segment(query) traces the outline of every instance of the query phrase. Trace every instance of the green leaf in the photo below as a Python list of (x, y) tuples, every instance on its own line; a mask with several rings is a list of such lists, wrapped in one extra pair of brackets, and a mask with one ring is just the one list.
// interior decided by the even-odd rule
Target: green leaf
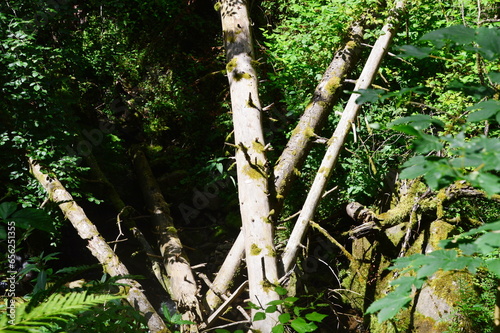
[(398, 56), (404, 58), (413, 57), (419, 59), (425, 58), (429, 56), (429, 55), (432, 51), (432, 49), (428, 47), (418, 47), (411, 45), (403, 45), (398, 49), (399, 53)]
[(500, 277), (500, 259), (496, 259), (490, 259), (485, 262), (488, 269), (498, 277)]
[(486, 120), (492, 117), (500, 112), (500, 101), (494, 100), (487, 100), (489, 101), (484, 101), (467, 108), (467, 110), (478, 110), (468, 115), (467, 120), (469, 122), (476, 122)]
[(276, 293), (281, 296), (282, 296), (286, 295), (288, 291), (287, 290), (287, 289), (280, 286), (277, 286), (275, 289)]
[(14, 202), (4, 202), (0, 204), (0, 218), (4, 220), (7, 220), (9, 216), (15, 212), (17, 208), (17, 204)]
[(280, 305), (284, 303), (286, 301), (282, 300), (276, 300), (268, 302), (268, 305)]
[(484, 172), (475, 171), (464, 177), (468, 181), (474, 186), (482, 189), (490, 196), (500, 193), (500, 177), (490, 173)]
[(468, 82), (463, 83), (458, 80), (454, 80), (448, 84), (448, 89), (462, 92), (467, 95), (472, 96), (475, 100), (479, 100), (485, 97), (491, 96), (496, 92), (488, 86), (486, 86), (479, 84), (475, 84)]
[(275, 305), (272, 305), (268, 306), (265, 310), (266, 313), (273, 313), (277, 311), (277, 306)]
[(317, 328), (317, 327), (314, 323), (310, 322), (306, 322), (304, 318), (299, 317), (295, 319), (290, 323), (291, 327), (299, 333), (312, 332), (314, 332)]
[(291, 317), (290, 313), (284, 313), (279, 315), (278, 319), (280, 323), (285, 324), (289, 322), (291, 318)]
[(398, 294), (401, 296), (408, 296), (414, 287), (419, 288), (421, 288), (425, 282), (425, 279), (419, 278), (415, 276), (402, 276), (390, 282), (391, 287), (392, 286), (399, 286), (391, 293)]
[(254, 316), (253, 321), (257, 321), (266, 319), (266, 314), (263, 312), (256, 312)]
[(457, 44), (469, 44), (473, 42), (476, 36), (474, 29), (466, 27), (463, 25), (455, 25), (430, 32), (421, 37), (420, 40), (424, 40), (433, 42), (436, 46), (436, 47), (440, 48), (445, 45), (446, 41), (450, 41)]
[(382, 89), (361, 89), (355, 92), (361, 95), (356, 99), (356, 104), (361, 105), (368, 102), (369, 103), (374, 103), (382, 99), (383, 95), (386, 91)]
[(430, 152), (433, 151), (438, 151), (442, 149), (443, 147), (443, 143), (441, 142), (439, 137), (432, 135), (426, 134), (421, 132), (414, 141), (414, 145), (415, 147), (414, 149), (416, 153), (421, 153), (425, 154)]
[(251, 302), (248, 302), (248, 307), (246, 308), (251, 309), (259, 310), (262, 308), (260, 307), (255, 304)]
[(500, 247), (500, 233), (496, 232), (490, 231), (481, 236), (474, 242), (477, 246), (480, 252), (485, 255), (489, 254)]
[(401, 170), (400, 177), (402, 179), (414, 179), (419, 177), (423, 175), (427, 172), (426, 161), (425, 156), (416, 156), (411, 158), (401, 166), (405, 169)]
[(317, 312), (313, 312), (305, 315), (305, 317), (306, 319), (311, 321), (320, 322), (325, 318), (327, 317), (327, 315), (321, 314)]
[(281, 333), (285, 332), (285, 328), (283, 324), (279, 324), (273, 327), (271, 332), (274, 333)]
[(416, 114), (418, 115), (414, 115), (397, 119), (389, 123), (388, 126), (391, 127), (395, 125), (404, 124), (409, 124), (417, 130), (421, 130), (426, 129), (433, 124), (440, 127), (444, 127), (446, 125), (440, 120), (432, 117), (428, 115), (420, 114)]
[(479, 46), (478, 51), (488, 60), (494, 60), (500, 56), (500, 42), (499, 44), (500, 36), (500, 30), (496, 28), (480, 27), (477, 31), (476, 42)]
[(383, 322), (396, 316), (399, 311), (407, 306), (411, 302), (412, 298), (411, 296), (405, 296), (395, 295), (390, 292), (387, 296), (381, 299), (377, 300), (370, 305), (366, 311), (367, 314), (379, 312), (377, 316), (379, 322)]
[(32, 208), (25, 208), (16, 212), (12, 215), (11, 219), (16, 222), (16, 227), (18, 227), (26, 229), (30, 227), (44, 231), (49, 232), (55, 231), (55, 227), (53, 223), (52, 218), (44, 211), (40, 209)]
[(490, 72), (489, 74), (488, 72), (488, 76), (492, 82), (496, 84), (500, 84), (500, 72)]
[(293, 304), (294, 303), (298, 300), (300, 299), (296, 297), (288, 297), (284, 299), (285, 303), (289, 304)]
[(401, 124), (403, 125), (395, 125), (391, 127), (394, 130), (410, 135), (414, 136), (418, 136), (420, 133), (415, 127), (405, 124)]

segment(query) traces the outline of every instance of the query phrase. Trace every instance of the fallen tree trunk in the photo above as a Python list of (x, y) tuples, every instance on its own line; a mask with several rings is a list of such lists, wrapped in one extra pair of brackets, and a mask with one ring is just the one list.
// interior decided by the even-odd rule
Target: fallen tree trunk
[(350, 230), (349, 234), (351, 238), (360, 238), (372, 233), (382, 232), (399, 224), (410, 221), (411, 214), (424, 215), (431, 220), (442, 219), (444, 212), (444, 208), (463, 198), (488, 198), (493, 201), (500, 201), (500, 196), (497, 195), (490, 197), (483, 191), (475, 189), (464, 181), (458, 181), (451, 185), (436, 192), (431, 191), (419, 179), (412, 181), (407, 192), (401, 194), (397, 205), (385, 212), (378, 214), (356, 202), (349, 203), (346, 209), (348, 215), (359, 225)]
[[(329, 146), (320, 166), (302, 209), (288, 242), (282, 257), (284, 272), (289, 271), (295, 261), (297, 252), (300, 246), (310, 221), (312, 219), (323, 193), (327, 182), (337, 161), (347, 136), (359, 113), (360, 105), (355, 102), (360, 95), (353, 92), (345, 108), (341, 118), (332, 136), (328, 142)], [(404, 1), (398, 1), (392, 15), (387, 20), (387, 22), (382, 29), (382, 34), (377, 40), (356, 83), (355, 91), (369, 88), (377, 72), (381, 62), (387, 52), (388, 48), (396, 29), (396, 24), (399, 20), (400, 15), (404, 5)]]
[[(80, 237), (87, 241), (87, 247), (103, 267), (104, 271), (111, 276), (124, 276), (129, 275), (128, 270), (119, 259), (100, 234), (95, 226), (88, 218), (83, 210), (73, 199), (71, 195), (57, 179), (52, 175), (43, 173), (39, 164), (30, 158), (29, 161), (30, 167), (30, 171), (44, 188), (52, 201), (58, 205), (64, 214), (76, 229)], [(126, 297), (131, 306), (137, 310), (147, 319), (148, 327), (151, 332), (170, 332), (147, 298), (142, 291), (141, 285), (136, 281), (129, 279), (123, 279), (118, 281), (129, 286), (126, 290)]]
[[(182, 319), (198, 324), (202, 322), (202, 317), (201, 308), (197, 297), (198, 287), (189, 262), (179, 238), (171, 216), (169, 208), (154, 177), (148, 162), (142, 150), (138, 146), (132, 147), (132, 156), (134, 165), (141, 187), (147, 208), (151, 212), (155, 230), (155, 232), (158, 236), (158, 243), (168, 277), (167, 284), (167, 288), (172, 298), (176, 303), (178, 311), (182, 314)], [(198, 332), (197, 325), (184, 325), (181, 331)]]
[(244, 258), (245, 241), (243, 232), (240, 232), (231, 249), (227, 255), (223, 263), (219, 272), (213, 282), (211, 287), (204, 298), (206, 302), (210, 312), (213, 312), (223, 301), (219, 295), (225, 294), (227, 290), (231, 287), (233, 279)]

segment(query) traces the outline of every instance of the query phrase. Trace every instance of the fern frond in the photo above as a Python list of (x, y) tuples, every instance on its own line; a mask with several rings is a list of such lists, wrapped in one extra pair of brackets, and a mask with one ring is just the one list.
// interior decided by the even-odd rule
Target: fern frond
[(16, 317), (14, 321), (14, 325), (9, 325), (6, 313), (0, 319), (0, 332), (32, 332), (39, 331), (39, 328), (44, 327), (49, 328), (53, 326), (57, 323), (66, 322), (80, 312), (85, 311), (97, 305), (113, 300), (118, 299), (123, 297), (104, 294), (87, 294), (87, 292), (74, 292), (66, 294), (53, 294), (48, 297), (46, 301), (33, 308), (28, 312), (26, 310), (28, 303), (21, 304), (16, 307)]

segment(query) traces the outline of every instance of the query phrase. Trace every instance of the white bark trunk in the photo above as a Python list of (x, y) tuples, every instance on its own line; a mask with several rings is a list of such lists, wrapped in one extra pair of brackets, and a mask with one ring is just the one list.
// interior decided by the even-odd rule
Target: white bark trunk
[(222, 303), (222, 299), (217, 295), (224, 294), (229, 289), (237, 270), (241, 264), (244, 257), (245, 244), (245, 240), (243, 232), (240, 232), (231, 249), (227, 255), (221, 267), (222, 267), (212, 284), (211, 290), (208, 291), (205, 299), (210, 311), (214, 311)]
[[(353, 92), (345, 108), (339, 123), (334, 133), (329, 141), (329, 146), (302, 209), (283, 254), (282, 259), (285, 273), (290, 270), (295, 260), (298, 249), (309, 224), (313, 217), (333, 168), (339, 157), (340, 151), (344, 144), (348, 133), (358, 114), (361, 105), (357, 104), (356, 100), (360, 95)], [(358, 79), (354, 90), (367, 89), (369, 88), (387, 51), (394, 34), (395, 26), (398, 21), (399, 15), (404, 6), (404, 1), (397, 1), (394, 11), (394, 14), (390, 16), (382, 29), (382, 34), (377, 40)]]
[[(52, 201), (58, 204), (60, 208), (68, 219), (76, 229), (80, 237), (88, 242), (87, 246), (103, 267), (104, 271), (112, 276), (117, 276), (130, 275), (126, 268), (98, 231), (94, 224), (90, 221), (83, 210), (73, 199), (71, 195), (57, 179), (42, 172), (39, 164), (31, 159), (29, 160), (31, 172), (45, 189)], [(127, 278), (117, 281), (131, 286), (125, 290), (128, 302), (137, 310), (140, 311), (147, 320), (150, 332), (170, 332), (165, 325), (162, 319), (156, 312), (142, 291), (141, 285), (135, 281)]]
[[(137, 146), (133, 148), (133, 161), (138, 177), (148, 210), (152, 213), (152, 219), (158, 238), (158, 243), (164, 262), (164, 267), (169, 278), (167, 281), (167, 288), (173, 300), (176, 302), (178, 310), (182, 315), (183, 320), (191, 321), (198, 325), (202, 320), (201, 308), (197, 296), (198, 289), (196, 281), (189, 262), (177, 233), (171, 216), (169, 207), (165, 200), (155, 179), (145, 156), (141, 149)], [(196, 325), (183, 325), (180, 332), (189, 332), (194, 333), (199, 331)]]
[[(279, 162), (274, 169), (274, 191), (277, 195), (278, 206), (280, 207), (288, 189), (293, 181), (294, 169), (300, 168), (308, 152), (312, 142), (310, 134), (320, 130), (323, 121), (327, 116), (336, 97), (336, 93), (341, 89), (344, 77), (351, 69), (359, 52), (359, 45), (362, 35), (363, 28), (356, 23), (352, 25), (351, 34), (352, 39), (340, 50), (336, 54), (315, 90), (313, 98), (301, 117), (285, 149), (279, 158)], [(226, 292), (234, 275), (243, 259), (244, 247), (243, 233), (242, 230), (213, 282), (213, 289), (220, 293)], [(223, 302), (210, 290), (206, 297), (207, 304), (212, 311)], [(275, 207), (278, 214), (280, 209)]]
[[(240, 209), (245, 240), (245, 252), (249, 284), (250, 301), (265, 308), (268, 302), (279, 299), (278, 295), (274, 290), (274, 285), (278, 283), (278, 279), (272, 219), (269, 202), (268, 173), (267, 161), (265, 155), (265, 144), (261, 121), (261, 110), (257, 86), (257, 75), (252, 65), (253, 59), (253, 51), (247, 7), (244, 1), (223, 0), (221, 8), (222, 26), (227, 56), (227, 72), (230, 88), (232, 107), (236, 155), (239, 199)], [(257, 331), (266, 332), (271, 332), (272, 327), (276, 325), (279, 312), (268, 314), (266, 320), (252, 322), (252, 328)], [(252, 317), (256, 310), (252, 310)]]

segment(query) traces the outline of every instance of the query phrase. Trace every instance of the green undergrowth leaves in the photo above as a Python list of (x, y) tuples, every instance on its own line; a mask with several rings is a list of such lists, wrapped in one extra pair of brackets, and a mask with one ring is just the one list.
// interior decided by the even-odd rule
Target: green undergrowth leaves
[[(453, 184), (467, 184), (485, 192), (490, 197), (497, 196), (500, 191), (500, 139), (489, 131), (489, 125), (497, 126), (500, 121), (500, 103), (494, 93), (498, 91), (497, 83), (500, 77), (496, 63), (488, 64), (488, 61), (496, 61), (500, 56), (499, 29), (483, 27), (475, 29), (459, 25), (428, 32), (419, 40), (429, 42), (432, 47), (402, 46), (403, 56), (421, 59), (429, 57), (436, 58), (432, 53), (442, 48), (439, 59), (446, 61), (455, 61), (446, 57), (451, 54), (450, 49), (480, 54), (490, 73), (485, 73), (489, 80), (478, 83), (453, 81), (448, 87), (448, 91), (459, 91), (478, 103), (468, 106), (462, 106), (461, 127), (457, 132), (450, 124), (450, 116), (446, 114), (438, 115), (418, 114), (398, 119), (390, 123), (387, 127), (411, 137), (411, 147), (415, 154), (403, 164), (400, 179), (413, 179), (422, 177), (431, 190), (437, 191)], [(400, 310), (410, 305), (415, 295), (432, 276), (441, 271), (469, 271), (472, 275), (485, 268), (500, 278), (500, 260), (498, 256), (500, 249), (500, 221), (487, 223), (481, 226), (440, 242), (439, 249), (423, 254), (419, 253), (396, 259), (389, 269), (394, 271), (399, 277), (390, 283), (390, 290), (386, 296), (373, 302), (367, 309), (366, 313), (371, 314), (377, 313), (378, 320), (382, 322), (394, 318)], [(485, 128), (484, 121), (488, 121)]]
[(265, 308), (262, 308), (250, 302), (249, 307), (259, 311), (255, 313), (253, 320), (256, 321), (265, 319), (267, 313), (274, 313), (277, 311), (284, 311), (278, 317), (279, 323), (272, 328), (272, 333), (282, 333), (291, 328), (299, 333), (315, 332), (318, 328), (317, 323), (321, 322), (328, 316), (314, 310), (324, 305), (322, 304), (311, 304), (308, 306), (299, 306), (300, 297), (285, 297), (287, 293), (286, 289), (282, 287), (276, 287), (275, 291), (281, 296), (285, 298), (269, 302)]
[(398, 271), (401, 276), (391, 282), (390, 286), (395, 288), (387, 296), (372, 303), (365, 313), (377, 313), (378, 320), (382, 322), (392, 318), (397, 315), (400, 310), (410, 305), (416, 290), (421, 289), (426, 281), (438, 271), (453, 271), (468, 270), (472, 275), (476, 273), (479, 268), (484, 267), (500, 278), (500, 260), (497, 256), (500, 242), (500, 220), (493, 223), (489, 223), (461, 234), (453, 238), (441, 241), (439, 245), (443, 248), (426, 254), (417, 254), (396, 259), (389, 269)]
[(14, 319), (5, 314), (0, 318), (0, 331), (5, 332), (38, 332), (42, 327), (49, 329), (55, 327), (61, 323), (67, 323), (71, 319), (76, 317), (77, 313), (87, 310), (97, 305), (122, 298), (118, 296), (102, 294), (103, 295), (93, 294), (87, 294), (87, 292), (73, 292), (66, 294), (53, 294), (49, 296), (47, 300), (28, 311), (28, 303), (24, 303), (20, 304), (16, 307)]
[(421, 37), (420, 40), (422, 42), (426, 41), (431, 43), (432, 47), (418, 47), (414, 45), (409, 45), (401, 46), (399, 56), (403, 57), (414, 57), (419, 59), (431, 56), (432, 52), (437, 49), (441, 49), (450, 45), (462, 45), (466, 51), (478, 52), (486, 59), (491, 61), (497, 58), (500, 54), (500, 44), (497, 43), (500, 36), (500, 30), (486, 27), (480, 27), (476, 29), (460, 25), (455, 25), (430, 32)]

